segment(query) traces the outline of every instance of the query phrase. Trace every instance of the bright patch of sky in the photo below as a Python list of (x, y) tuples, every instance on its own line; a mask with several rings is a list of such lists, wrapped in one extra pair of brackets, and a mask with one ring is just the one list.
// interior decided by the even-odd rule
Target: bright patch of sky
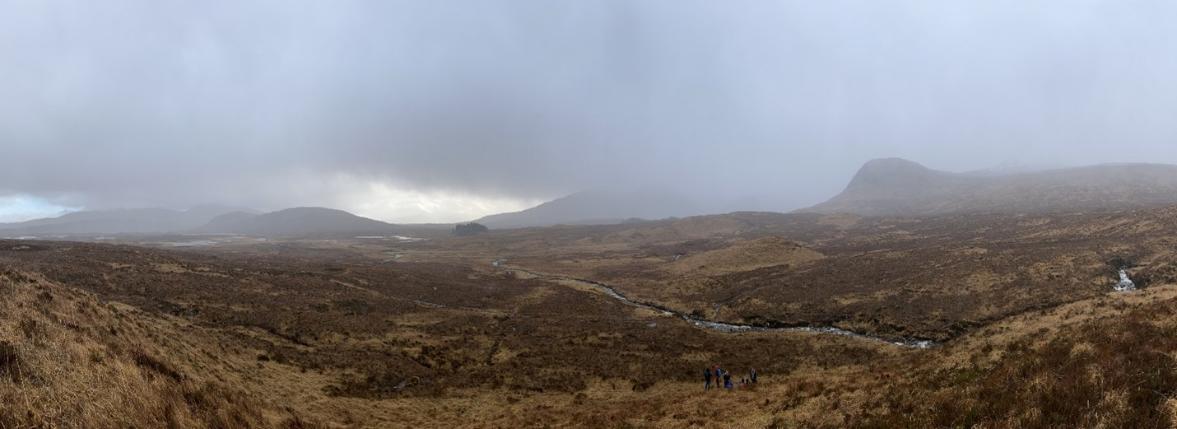
[(540, 204), (542, 200), (479, 196), (464, 192), (444, 191), (422, 191), (400, 188), (385, 183), (373, 182), (363, 186), (357, 186), (355, 191), (342, 196), (339, 203), (342, 208), (360, 216), (396, 223), (446, 223), (470, 221), (491, 214), (520, 211)]
[(55, 204), (43, 199), (19, 194), (18, 195), (0, 196), (0, 223), (13, 222), (19, 222), (33, 219), (57, 216), (80, 209), (75, 207), (68, 207)]
[[(305, 190), (307, 205), (337, 208), (362, 216), (393, 223), (448, 223), (469, 221), (493, 214), (518, 211), (539, 205), (543, 200), (479, 194), (463, 191), (437, 190), (415, 190), (379, 179), (363, 178), (347, 175), (338, 175), (326, 180), (317, 180), (312, 177), (295, 176), (286, 178), (291, 183), (298, 183), (298, 188)], [(83, 209), (66, 203), (24, 194), (0, 196), (0, 223), (20, 222), (35, 219), (55, 217)], [(258, 207), (251, 207), (246, 201), (241, 201), (240, 207), (266, 211), (283, 209), (289, 206), (268, 204)], [(151, 205), (129, 205), (121, 208), (149, 207)], [(183, 210), (189, 207), (177, 206), (171, 209)]]

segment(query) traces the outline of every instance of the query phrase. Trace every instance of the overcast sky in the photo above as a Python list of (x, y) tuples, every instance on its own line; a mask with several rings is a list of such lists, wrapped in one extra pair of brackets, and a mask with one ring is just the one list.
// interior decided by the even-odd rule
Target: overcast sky
[(961, 171), (1009, 163), (1052, 166), (1124, 161), (1177, 162), (1177, 2), (1117, 0), (856, 1), (518, 0), (500, 1), (0, 0), (0, 221), (30, 218), (64, 210), (219, 203), (265, 209), (310, 205), (332, 206), (395, 222), (456, 221), (519, 208), (582, 189), (638, 186), (682, 191), (702, 198), (744, 201), (748, 209), (786, 210), (819, 202), (840, 190), (861, 163), (876, 157), (906, 157), (936, 168)]

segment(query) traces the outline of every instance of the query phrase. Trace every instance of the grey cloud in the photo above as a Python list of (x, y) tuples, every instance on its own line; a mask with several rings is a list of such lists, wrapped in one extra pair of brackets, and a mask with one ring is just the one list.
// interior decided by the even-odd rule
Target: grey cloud
[(560, 2), (531, 0), (467, 2), (407, 1), (136, 1), (0, 0), (0, 123), (4, 168), (0, 170), (0, 193), (27, 193), (90, 206), (183, 205), (206, 202), (267, 207), (331, 203), (336, 192), (328, 178), (339, 173), (415, 189), (442, 189), (521, 198), (550, 197), (582, 189), (624, 186), (669, 186), (708, 196), (756, 197), (764, 208), (785, 209), (815, 202), (839, 190), (858, 165), (873, 157), (903, 156), (943, 169), (967, 170), (1015, 160), (1033, 164), (1079, 164), (1114, 161), (1176, 161), (1177, 55), (1176, 5), (1165, 1), (815, 2), (606, 1)]

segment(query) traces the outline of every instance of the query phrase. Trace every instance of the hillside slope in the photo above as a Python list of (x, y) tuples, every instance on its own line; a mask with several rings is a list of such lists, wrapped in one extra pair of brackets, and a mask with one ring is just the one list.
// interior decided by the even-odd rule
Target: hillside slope
[(125, 427), (288, 427), (313, 427), (287, 409), (280, 408), (238, 389), (249, 375), (232, 369), (257, 365), (248, 350), (226, 350), (226, 339), (211, 331), (174, 318), (148, 313), (127, 305), (102, 301), (93, 295), (49, 281), (37, 273), (22, 272), (0, 265), (0, 315), (0, 378), (0, 428), (37, 427), (80, 428)]
[(258, 215), (240, 212), (230, 213), (217, 217), (195, 231), (202, 233), (219, 233), (261, 236), (289, 237), (300, 236), (349, 234), (376, 234), (393, 233), (397, 229), (394, 225), (354, 215), (345, 211), (318, 207), (302, 207), (289, 209)]
[(225, 213), (232, 212), (236, 209), (220, 206), (200, 206), (183, 211), (156, 208), (85, 211), (66, 214), (59, 217), (33, 220), (19, 223), (0, 224), (0, 234), (7, 236), (57, 234), (61, 235), (88, 234), (144, 234), (181, 232), (196, 228)]
[(801, 211), (819, 213), (847, 213), (868, 216), (923, 216), (958, 213), (1029, 213), (1083, 211), (1154, 207), (1177, 204), (1177, 166), (1154, 164), (1113, 164), (1004, 175), (983, 175), (952, 173), (933, 170), (911, 161), (900, 159), (882, 159), (868, 162), (858, 172), (844, 191), (828, 201)]

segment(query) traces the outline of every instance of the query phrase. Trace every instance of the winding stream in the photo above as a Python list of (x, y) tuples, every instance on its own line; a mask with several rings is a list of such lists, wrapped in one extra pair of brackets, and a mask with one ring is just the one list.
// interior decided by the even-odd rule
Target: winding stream
[(802, 332), (835, 335), (888, 344), (906, 348), (927, 349), (936, 345), (934, 341), (905, 338), (899, 339), (887, 338), (859, 333), (829, 326), (768, 327), (745, 324), (738, 324), (712, 321), (692, 316), (655, 303), (641, 302), (629, 298), (610, 285), (591, 280), (545, 274), (520, 268), (508, 267), (501, 261), (497, 260), (492, 263), (495, 267), (510, 271), (522, 272), (540, 278), (570, 281), (588, 286), (603, 293), (608, 296), (631, 306), (657, 311), (669, 316), (678, 317), (699, 328), (728, 333), (755, 332)]

